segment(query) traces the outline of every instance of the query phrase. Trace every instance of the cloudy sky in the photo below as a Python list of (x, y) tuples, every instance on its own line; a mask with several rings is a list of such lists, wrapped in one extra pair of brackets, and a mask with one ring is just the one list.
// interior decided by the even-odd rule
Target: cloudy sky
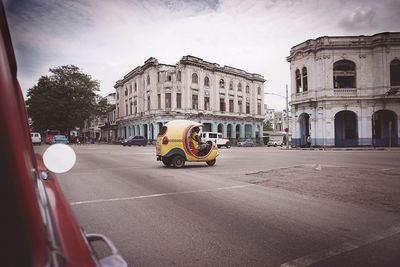
[[(76, 65), (101, 83), (101, 94), (105, 95), (113, 91), (115, 82), (150, 57), (156, 57), (160, 63), (175, 64), (185, 55), (193, 55), (208, 61), (235, 67), (263, 75), (266, 79), (265, 92), (285, 95), (285, 84), (290, 83), (289, 64), (286, 60), (291, 47), (307, 40), (327, 35), (367, 35), (385, 31), (400, 31), (400, 1), (396, 0), (213, 0), (78, 0), (6, 0), (5, 4), (19, 68), (18, 77), (24, 92), (36, 84), (41, 75), (48, 75), (48, 68), (69, 64)], [(285, 107), (284, 99), (266, 94), (266, 102), (270, 108), (281, 109)]]

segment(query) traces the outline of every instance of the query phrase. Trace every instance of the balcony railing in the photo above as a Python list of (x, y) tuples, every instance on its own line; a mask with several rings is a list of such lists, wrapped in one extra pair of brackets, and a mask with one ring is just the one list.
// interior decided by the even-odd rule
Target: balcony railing
[(322, 88), (317, 90), (313, 90), (292, 94), (292, 102), (303, 101), (312, 99), (317, 100), (322, 98), (339, 97), (358, 97), (367, 98), (372, 97), (377, 98), (375, 97), (395, 96), (400, 97), (400, 86), (379, 86), (377, 87), (355, 88)]
[(357, 88), (337, 88), (333, 89), (333, 95), (336, 96), (357, 96)]
[(173, 86), (173, 85), (172, 81), (167, 81), (163, 83), (163, 87), (167, 89), (168, 88), (172, 88)]

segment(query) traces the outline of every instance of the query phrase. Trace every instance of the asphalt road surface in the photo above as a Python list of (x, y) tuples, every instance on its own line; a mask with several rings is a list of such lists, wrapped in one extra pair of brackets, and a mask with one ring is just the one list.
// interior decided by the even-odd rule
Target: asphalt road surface
[[(125, 147), (109, 145), (83, 145), (73, 147), (77, 154), (77, 164), (70, 172), (57, 176), (79, 221), (86, 231), (104, 233), (113, 240), (130, 266), (400, 266), (400, 214), (396, 188), (388, 193), (387, 198), (375, 200), (390, 204), (391, 209), (385, 209), (378, 205), (370, 205), (375, 199), (368, 199), (368, 190), (377, 190), (385, 195), (387, 181), (391, 178), (395, 188), (400, 183), (400, 150), (384, 151), (289, 151), (266, 147), (221, 149), (215, 166), (209, 167), (204, 163), (188, 163), (184, 169), (165, 168), (155, 157), (155, 147)], [(313, 177), (304, 172), (296, 171), (299, 166), (320, 169), (337, 167), (342, 171), (353, 169), (359, 170), (346, 176), (355, 181), (354, 187), (371, 183), (376, 183), (361, 195), (369, 201), (354, 201), (345, 197), (347, 189), (351, 195), (351, 186), (334, 187), (335, 183), (342, 183), (344, 179), (335, 179), (335, 171)], [(390, 175), (379, 183), (383, 176), (378, 173), (374, 179), (364, 179), (371, 169), (389, 171)], [(322, 187), (326, 190), (333, 188), (331, 194), (315, 194)], [(294, 186), (292, 181), (302, 177), (306, 179)], [(291, 174), (279, 173), (280, 170), (291, 170)]]

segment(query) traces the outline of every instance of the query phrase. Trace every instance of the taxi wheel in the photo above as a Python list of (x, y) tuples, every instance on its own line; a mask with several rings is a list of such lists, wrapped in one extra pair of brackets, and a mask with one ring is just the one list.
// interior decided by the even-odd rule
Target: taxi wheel
[(206, 162), (208, 166), (212, 166), (215, 165), (216, 161), (216, 159), (212, 160)]
[(163, 158), (162, 161), (165, 166), (168, 167), (171, 165), (171, 159), (169, 158)]
[(185, 165), (185, 161), (183, 157), (179, 155), (177, 155), (172, 159), (172, 163), (175, 168), (180, 168), (184, 166)]

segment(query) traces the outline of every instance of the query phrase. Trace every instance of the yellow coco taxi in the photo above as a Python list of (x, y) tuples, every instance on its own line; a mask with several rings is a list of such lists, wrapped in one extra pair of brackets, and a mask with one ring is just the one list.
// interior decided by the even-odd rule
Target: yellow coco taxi
[(208, 166), (213, 166), (216, 162), (216, 158), (219, 154), (217, 147), (212, 141), (209, 141), (208, 149), (201, 154), (200, 154), (199, 150), (194, 148), (193, 143), (190, 136), (196, 127), (201, 128), (203, 125), (197, 122), (186, 120), (173, 120), (164, 125), (161, 129), (157, 137), (156, 149), (157, 159), (163, 162), (164, 165), (168, 167), (172, 164), (174, 167), (179, 168), (185, 166), (185, 161), (194, 162), (206, 162)]

